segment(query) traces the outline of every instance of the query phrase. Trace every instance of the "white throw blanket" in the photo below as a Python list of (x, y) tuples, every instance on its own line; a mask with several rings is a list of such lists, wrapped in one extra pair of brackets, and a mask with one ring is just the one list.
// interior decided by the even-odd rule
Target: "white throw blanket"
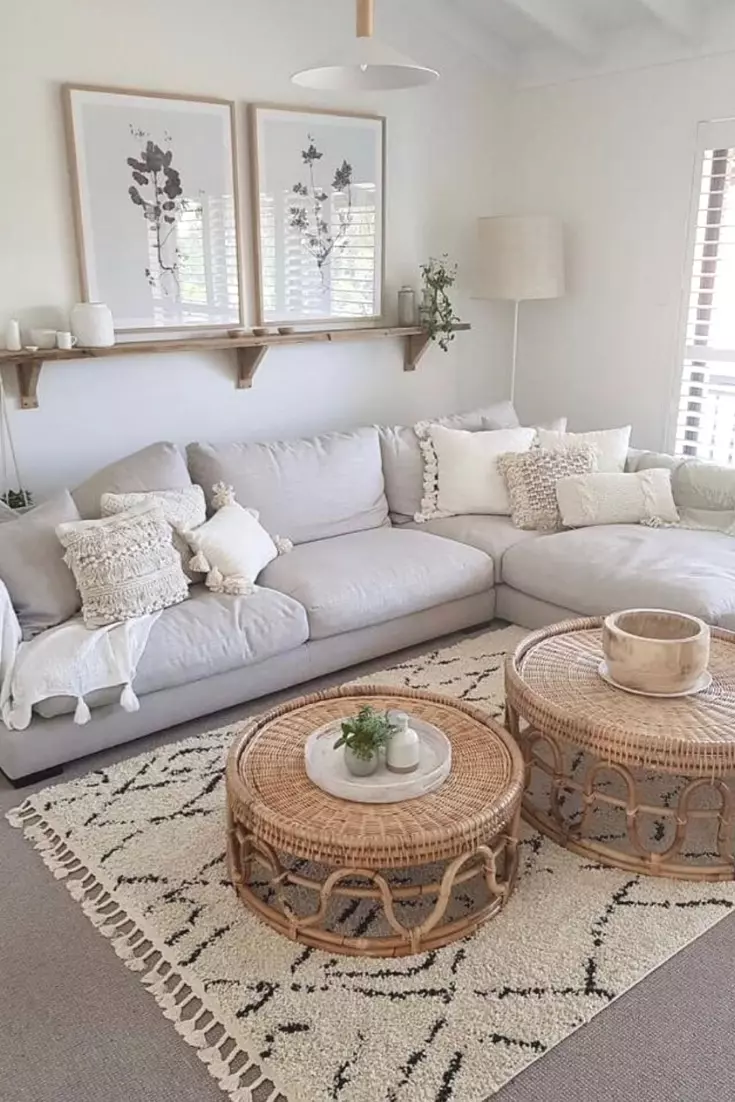
[(139, 703), (132, 686), (138, 663), (147, 643), (151, 629), (160, 612), (93, 630), (87, 629), (80, 617), (45, 632), (28, 642), (21, 642), (21, 631), (5, 586), (0, 581), (0, 712), (4, 723), (10, 730), (23, 730), (31, 723), (33, 704), (55, 696), (70, 696), (78, 699), (74, 719), (79, 725), (88, 722), (91, 713), (83, 697), (95, 690), (122, 685), (120, 704), (127, 712), (137, 711)]

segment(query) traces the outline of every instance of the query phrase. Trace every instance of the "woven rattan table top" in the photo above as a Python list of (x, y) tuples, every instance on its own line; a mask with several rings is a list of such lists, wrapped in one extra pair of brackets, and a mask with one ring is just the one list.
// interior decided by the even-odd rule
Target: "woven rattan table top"
[(602, 656), (601, 619), (567, 621), (529, 635), (506, 663), (506, 691), (509, 704), (534, 727), (560, 741), (587, 749), (603, 759), (620, 764), (631, 764), (691, 775), (720, 775), (735, 772), (735, 634), (713, 628), (709, 669), (714, 678), (710, 688), (691, 697), (662, 699), (637, 696), (609, 685), (597, 673)]
[[(372, 868), (418, 865), (459, 856), (480, 842), (488, 841), (506, 825), (520, 803), (524, 774), (522, 756), (514, 741), (494, 720), (473, 706), (425, 691), (375, 686), (344, 686), (337, 689), (300, 698), (249, 722), (229, 753), (227, 769), (228, 802), (234, 818), (275, 850), (335, 865)], [(397, 708), (435, 724), (448, 736), (452, 746), (452, 770), (442, 788), (416, 799), (390, 804), (363, 804), (332, 797), (311, 782), (304, 771), (304, 745), (311, 732), (330, 720), (349, 717), (367, 702), (378, 709)]]

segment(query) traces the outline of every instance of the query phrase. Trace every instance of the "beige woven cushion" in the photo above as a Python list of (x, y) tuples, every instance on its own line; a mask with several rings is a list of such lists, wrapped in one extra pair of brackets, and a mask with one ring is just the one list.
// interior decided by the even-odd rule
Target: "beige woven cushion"
[(579, 446), (555, 451), (536, 448), (524, 453), (508, 453), (499, 457), (497, 461), (498, 467), (505, 480), (511, 507), (512, 524), (523, 530), (555, 530), (561, 528), (561, 517), (557, 502), (556, 487), (559, 480), (567, 476), (588, 474), (596, 469), (597, 455), (595, 448), (587, 443)]
[(653, 468), (635, 473), (596, 473), (584, 475), (573, 475), (559, 480), (556, 487), (557, 499), (563, 523), (566, 527), (583, 527), (610, 524), (676, 524), (679, 518), (671, 490), (671, 471), (663, 468)]
[(64, 558), (73, 573), (82, 598), (82, 612), (86, 626), (94, 628), (155, 612), (186, 599), (189, 587), (179, 557), (172, 544), (170, 527), (164, 518), (160, 504), (146, 503), (123, 513), (103, 519), (61, 524), (55, 530), (66, 551)]
[(189, 562), (191, 555), (189, 544), (182, 534), (198, 527), (206, 522), (206, 505), (203, 489), (196, 484), (181, 489), (141, 492), (119, 493), (104, 493), (101, 498), (101, 511), (103, 517), (119, 514), (137, 506), (151, 502), (160, 505), (164, 518), (171, 527), (172, 542), (180, 557), (182, 568), (190, 581), (202, 581), (202, 574), (191, 569)]

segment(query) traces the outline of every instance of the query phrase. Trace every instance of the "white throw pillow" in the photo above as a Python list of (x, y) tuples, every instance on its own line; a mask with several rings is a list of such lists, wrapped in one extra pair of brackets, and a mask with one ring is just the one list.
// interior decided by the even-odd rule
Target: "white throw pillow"
[(632, 426), (626, 426), (621, 428), (582, 433), (565, 433), (538, 428), (538, 443), (541, 449), (550, 450), (577, 446), (581, 444), (592, 444), (597, 452), (597, 466), (600, 473), (624, 472)]
[(173, 545), (181, 557), (182, 567), (191, 581), (202, 581), (201, 577), (189, 569), (190, 548), (182, 533), (196, 528), (206, 521), (206, 504), (203, 489), (197, 484), (182, 489), (120, 493), (103, 492), (100, 502), (102, 517), (118, 514), (139, 505), (151, 502), (160, 505), (164, 518), (171, 527)]
[(254, 592), (256, 579), (262, 570), (278, 556), (280, 550), (290, 550), (290, 541), (274, 540), (259, 522), (257, 511), (243, 507), (236, 502), (233, 489), (218, 483), (214, 488), (213, 504), (217, 510), (212, 518), (195, 529), (184, 533), (186, 540), (196, 553), (189, 563), (190, 569), (208, 574), (205, 583), (211, 591), (237, 595), (245, 595)]
[(664, 523), (677, 523), (679, 518), (671, 490), (671, 473), (668, 469), (653, 468), (641, 472), (631, 473), (595, 473), (561, 478), (556, 485), (556, 494), (563, 525), (570, 528), (611, 524)]
[(532, 428), (518, 428), (479, 432), (449, 429), (435, 424), (429, 429), (437, 460), (437, 494), (436, 507), (438, 515), (484, 514), (511, 515), (511, 507), (505, 480), (498, 466), (498, 457), (508, 452), (524, 452), (530, 449), (536, 437), (536, 430)]

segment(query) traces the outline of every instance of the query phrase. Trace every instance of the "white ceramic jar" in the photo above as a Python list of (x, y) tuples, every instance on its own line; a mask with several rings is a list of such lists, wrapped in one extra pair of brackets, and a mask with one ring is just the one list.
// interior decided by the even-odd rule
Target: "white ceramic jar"
[(409, 716), (401, 712), (392, 712), (389, 718), (395, 729), (386, 746), (386, 765), (389, 770), (396, 773), (409, 773), (415, 771), (419, 764), (420, 748), (419, 734), (409, 726)]
[(79, 345), (83, 347), (93, 348), (110, 347), (115, 344), (115, 336), (113, 318), (110, 309), (103, 303), (77, 303), (72, 309), (70, 315), (70, 324), (71, 330)]

